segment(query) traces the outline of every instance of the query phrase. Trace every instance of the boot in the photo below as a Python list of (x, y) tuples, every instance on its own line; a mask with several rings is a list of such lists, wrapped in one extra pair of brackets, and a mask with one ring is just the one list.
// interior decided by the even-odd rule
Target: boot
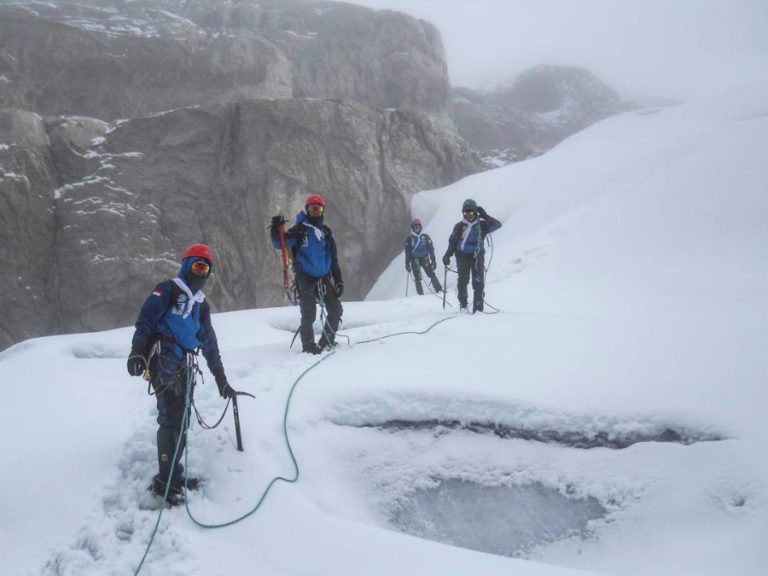
[(186, 487), (188, 490), (195, 491), (200, 489), (203, 482), (200, 478), (196, 477), (188, 477), (182, 474), (179, 479), (179, 487)]
[(157, 444), (158, 468), (159, 472), (158, 476), (164, 481), (168, 479), (173, 467), (173, 474), (171, 482), (176, 485), (177, 479), (182, 477), (183, 472), (183, 468), (180, 463), (186, 442), (183, 439), (178, 450), (176, 462), (172, 462), (174, 453), (179, 439), (178, 431), (168, 426), (159, 426), (156, 439)]
[(484, 305), (484, 290), (480, 289), (474, 289), (473, 306), (473, 313), (478, 312), (482, 312)]
[(184, 503), (184, 497), (183, 488), (173, 483), (171, 485), (167, 490), (166, 480), (164, 479), (158, 474), (153, 477), (152, 484), (150, 488), (153, 493), (161, 499), (165, 498), (165, 502), (172, 506), (176, 506)]
[(331, 350), (331, 349), (335, 348), (336, 344), (335, 342), (331, 342), (325, 339), (324, 335), (323, 337), (321, 337), (318, 343), (318, 348), (320, 352), (327, 350)]
[(322, 353), (322, 348), (313, 342), (303, 345), (302, 352), (311, 354), (316, 355)]

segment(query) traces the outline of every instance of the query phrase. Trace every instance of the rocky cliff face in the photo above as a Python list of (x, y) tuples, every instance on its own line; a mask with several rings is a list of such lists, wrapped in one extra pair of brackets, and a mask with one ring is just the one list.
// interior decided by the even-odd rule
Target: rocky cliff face
[(463, 88), (454, 89), (452, 94), (454, 118), (457, 130), (476, 149), (481, 151), (486, 159), (497, 159), (501, 164), (541, 154), (572, 134), (600, 120), (631, 108), (631, 104), (623, 100), (610, 88), (587, 71), (576, 68), (556, 66), (539, 66), (522, 73), (510, 86), (485, 93)]
[(132, 323), (141, 302), (156, 281), (175, 274), (180, 252), (189, 242), (209, 242), (217, 253), (216, 279), (209, 287), (216, 311), (284, 303), (278, 262), (265, 230), (270, 215), (279, 211), (292, 218), (309, 192), (324, 193), (328, 202), (327, 220), (337, 235), (349, 298), (361, 297), (391, 258), (401, 249), (401, 223), (409, 221), (409, 196), (421, 189), (442, 186), (485, 166), (448, 127), (449, 85), (440, 36), (431, 24), (397, 13), (332, 2), (297, 0), (60, 0), (50, 1), (0, 0), (0, 255), (5, 272), (0, 277), (0, 349), (25, 338), (51, 333), (95, 330)]
[(40, 117), (27, 112), (0, 110), (0, 264), (3, 270), (0, 276), (0, 292), (4, 296), (0, 302), (0, 348), (27, 337), (44, 334), (41, 328), (52, 324), (48, 315), (52, 312), (47, 285), (51, 270), (56, 266), (54, 246), (57, 226), (52, 194), (56, 181), (46, 129)]
[[(97, 330), (131, 323), (153, 283), (175, 273), (180, 251), (191, 242), (209, 242), (217, 253), (216, 278), (208, 290), (217, 311), (284, 303), (278, 260), (266, 234), (267, 217), (279, 211), (292, 218), (309, 192), (320, 192), (328, 201), (327, 220), (337, 235), (348, 298), (361, 298), (385, 266), (400, 251), (411, 195), (422, 189), (439, 187), (487, 167), (452, 130), (450, 88), (439, 33), (430, 24), (398, 13), (339, 3), (307, 0), (51, 0), (0, 0), (0, 290), (0, 348), (29, 337), (61, 332)], [(502, 148), (518, 156), (535, 153), (619, 108), (616, 97), (586, 73), (545, 67), (524, 76), (508, 90), (490, 94), (455, 92), (455, 124), (477, 149)]]
[(372, 10), (349, 4), (295, 0), (230, 0), (222, 3), (205, 0), (121, 0), (34, 2), (0, 0), (0, 107), (17, 107), (48, 115), (82, 115), (108, 120), (136, 117), (187, 106), (247, 99), (305, 97), (351, 99), (379, 108), (416, 109), (440, 116), (447, 113), (450, 88), (440, 35), (432, 25), (397, 12)]
[(477, 158), (458, 137), (421, 112), (375, 110), (355, 102), (293, 99), (248, 101), (202, 106), (118, 123), (113, 126), (85, 118), (47, 119), (22, 111), (6, 111), (0, 118), (0, 180), (2, 261), (10, 263), (12, 274), (4, 274), (1, 286), (10, 297), (3, 304), (1, 338), (6, 345), (23, 337), (61, 331), (87, 331), (133, 323), (139, 306), (156, 281), (176, 274), (180, 250), (197, 240), (212, 244), (216, 253), (216, 275), (208, 290), (216, 310), (284, 304), (279, 261), (266, 232), (270, 215), (279, 212), (293, 218), (309, 192), (321, 192), (328, 200), (326, 222), (333, 228), (341, 250), (341, 262), (350, 298), (361, 298), (387, 263), (401, 250), (401, 224), (407, 221), (410, 196), (418, 190), (439, 187), (481, 167)]

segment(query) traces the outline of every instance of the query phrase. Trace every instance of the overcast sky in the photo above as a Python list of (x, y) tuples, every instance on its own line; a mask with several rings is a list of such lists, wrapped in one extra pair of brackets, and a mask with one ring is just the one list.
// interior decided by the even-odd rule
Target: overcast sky
[(686, 99), (704, 90), (744, 84), (757, 75), (768, 78), (768, 0), (353, 0), (355, 4), (399, 10), (434, 23), (442, 33), (452, 83), (456, 86), (487, 88), (505, 82), (527, 67), (541, 63), (578, 65), (589, 69), (628, 97)]

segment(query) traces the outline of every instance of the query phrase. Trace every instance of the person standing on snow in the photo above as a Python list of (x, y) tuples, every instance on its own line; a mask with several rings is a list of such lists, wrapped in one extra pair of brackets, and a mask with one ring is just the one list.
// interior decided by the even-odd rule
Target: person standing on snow
[[(158, 283), (143, 305), (136, 322), (127, 369), (131, 376), (142, 376), (148, 368), (147, 375), (156, 394), (158, 416), (157, 449), (159, 473), (152, 480), (152, 491), (162, 498), (168, 490), (167, 502), (172, 505), (183, 502), (184, 471), (180, 460), (186, 444), (186, 429), (182, 430), (187, 390), (187, 353), (195, 353), (200, 348), (215, 379), (220, 395), (228, 399), (236, 393), (228, 383), (220, 356), (216, 335), (211, 323), (210, 309), (202, 289), (212, 272), (213, 254), (209, 246), (202, 244), (193, 244), (187, 248), (182, 257), (180, 270), (175, 278)], [(197, 488), (200, 480), (186, 477), (186, 486), (191, 489)], [(187, 424), (189, 421), (189, 407), (187, 406)]]
[(416, 290), (419, 295), (423, 295), (422, 281), (421, 276), (421, 267), (425, 271), (434, 289), (438, 293), (442, 291), (441, 285), (435, 274), (436, 262), (433, 244), (428, 234), (422, 232), (422, 225), (420, 219), (414, 218), (411, 223), (411, 232), (404, 242), (405, 254), (405, 265), (407, 272), (413, 274)]
[[(295, 225), (285, 232), (285, 246), (292, 249), (293, 255), (295, 283), (298, 291), (301, 316), (300, 333), (303, 353), (318, 354), (335, 346), (335, 336), (338, 329), (343, 311), (340, 299), (344, 291), (341, 269), (338, 262), (336, 245), (331, 229), (323, 223), (325, 199), (320, 194), (310, 194), (305, 201), (305, 210), (297, 215)], [(315, 344), (313, 326), (317, 311), (317, 298), (328, 314), (319, 341)], [(287, 222), (281, 214), (271, 218), (270, 233), (274, 249), (280, 249), (279, 228)]]
[(471, 271), (474, 295), (473, 302), (473, 312), (483, 311), (484, 303), (484, 286), (485, 280), (484, 255), (485, 251), (484, 244), (485, 236), (499, 229), (503, 225), (499, 221), (488, 215), (486, 211), (471, 199), (466, 199), (462, 206), (463, 219), (455, 225), (449, 239), (448, 248), (442, 259), (444, 266), (449, 267), (451, 256), (456, 255), (458, 274), (457, 286), (459, 303), (462, 310), (467, 310), (468, 300), (467, 288)]

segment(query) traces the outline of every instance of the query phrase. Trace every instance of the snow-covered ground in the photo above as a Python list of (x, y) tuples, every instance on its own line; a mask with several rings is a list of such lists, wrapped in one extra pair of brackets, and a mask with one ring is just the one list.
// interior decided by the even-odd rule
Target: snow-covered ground
[[(231, 414), (214, 432), (192, 425), (188, 452), (190, 472), (208, 479), (203, 491), (189, 496), (189, 512), (201, 524), (225, 523), (253, 510), (272, 477), (296, 474), (282, 431), (286, 402), (293, 389), (286, 427), (302, 473), (296, 483), (277, 483), (257, 511), (232, 527), (200, 528), (183, 507), (164, 512), (141, 575), (273, 575), (514, 574), (533, 576), (596, 573), (631, 575), (762, 575), (768, 572), (768, 427), (763, 416), (768, 399), (768, 162), (768, 86), (757, 86), (675, 108), (635, 111), (597, 124), (537, 159), (470, 177), (448, 188), (418, 194), (413, 207), (441, 254), (464, 197), (472, 196), (505, 226), (494, 235), (486, 298), (497, 314), (457, 315), (452, 276), (447, 311), (434, 296), (404, 296), (406, 279), (402, 257), (393, 262), (364, 302), (346, 302), (342, 345), (334, 354), (311, 358), (288, 348), (299, 310), (290, 307), (215, 315), (214, 320), (231, 384), (257, 396), (239, 401), (246, 452), (236, 452)], [(0, 555), (3, 575), (131, 575), (140, 563), (159, 514), (145, 490), (155, 469), (154, 399), (145, 396), (146, 384), (124, 372), (132, 328), (108, 332), (28, 340), (0, 354), (0, 465)], [(196, 405), (213, 422), (223, 407), (209, 374), (197, 391)]]

